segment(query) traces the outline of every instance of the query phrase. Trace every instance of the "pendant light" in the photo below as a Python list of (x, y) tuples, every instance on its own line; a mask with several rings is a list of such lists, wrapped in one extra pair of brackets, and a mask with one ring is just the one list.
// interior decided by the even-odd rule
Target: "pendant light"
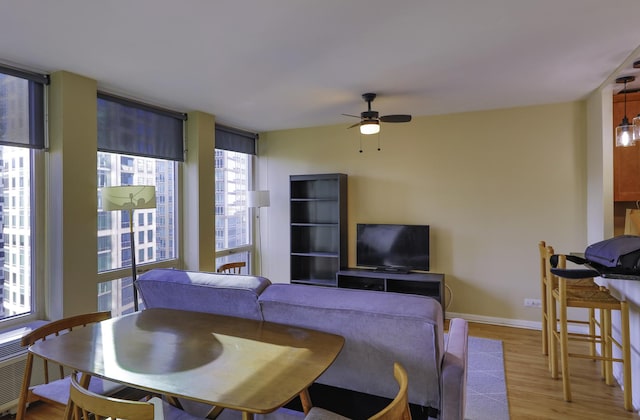
[(616, 147), (625, 147), (634, 146), (636, 138), (634, 135), (634, 127), (629, 122), (626, 111), (626, 100), (627, 94), (626, 87), (627, 83), (635, 80), (635, 76), (625, 76), (616, 79), (616, 83), (624, 83), (624, 115), (620, 125), (616, 126)]
[[(637, 116), (633, 118), (632, 122), (633, 128), (633, 137), (634, 141), (636, 141), (640, 140), (640, 114), (637, 115)], [(637, 61), (633, 63), (633, 68), (638, 69), (640, 69), (640, 61)]]

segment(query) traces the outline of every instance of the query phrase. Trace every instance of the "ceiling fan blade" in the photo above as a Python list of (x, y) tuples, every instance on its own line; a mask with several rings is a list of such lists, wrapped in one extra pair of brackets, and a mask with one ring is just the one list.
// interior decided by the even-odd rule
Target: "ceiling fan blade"
[(380, 117), (380, 121), (384, 122), (393, 123), (398, 123), (407, 122), (411, 121), (412, 116), (410, 115), (402, 114), (398, 114), (396, 115), (390, 115), (382, 116)]
[(359, 123), (354, 124), (346, 128), (348, 129), (353, 128), (357, 126), (360, 126), (361, 125), (360, 121)]
[(340, 115), (346, 116), (358, 118), (361, 118), (361, 116), (359, 116), (348, 114), (344, 114), (344, 113)]

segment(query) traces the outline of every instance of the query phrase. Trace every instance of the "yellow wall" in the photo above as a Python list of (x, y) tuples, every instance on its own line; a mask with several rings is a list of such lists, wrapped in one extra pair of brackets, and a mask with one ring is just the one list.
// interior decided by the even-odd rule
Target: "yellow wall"
[(431, 228), (432, 271), (445, 273), (447, 283), (454, 293), (448, 312), (474, 315), (486, 318), (501, 318), (540, 322), (540, 309), (522, 307), (524, 298), (539, 298), (537, 242), (544, 239), (560, 252), (579, 251), (586, 247), (586, 106), (583, 101), (559, 104), (418, 118), (407, 124), (383, 124), (380, 138), (382, 151), (377, 151), (377, 136), (363, 137), (363, 153), (359, 153), (360, 136), (357, 129), (346, 130), (351, 121), (339, 125), (262, 133), (260, 139), (260, 179), (271, 192), (271, 207), (263, 210), (264, 275), (275, 282), (289, 282), (289, 175), (342, 172), (349, 175), (348, 189), (349, 263), (355, 265), (355, 224), (361, 222), (430, 224)]
[(97, 144), (96, 81), (70, 72), (60, 71), (51, 75), (51, 85), (49, 95), (49, 146), (47, 179), (47, 255), (47, 312), (52, 317), (68, 316), (95, 311), (97, 304), (97, 288), (95, 280), (97, 271), (97, 231), (97, 179), (96, 175), (97, 161)]

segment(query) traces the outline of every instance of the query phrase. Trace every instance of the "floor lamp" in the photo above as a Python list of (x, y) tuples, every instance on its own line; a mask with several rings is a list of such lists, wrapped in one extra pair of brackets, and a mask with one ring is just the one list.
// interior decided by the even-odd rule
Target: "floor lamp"
[(248, 208), (257, 208), (257, 213), (256, 217), (257, 221), (257, 230), (256, 228), (258, 239), (259, 267), (258, 275), (262, 275), (262, 256), (261, 243), (260, 210), (261, 207), (270, 207), (270, 192), (267, 190), (261, 190), (259, 191), (248, 191), (247, 202)]
[(132, 272), (132, 280), (134, 304), (134, 311), (138, 311), (138, 296), (135, 284), (136, 278), (136, 257), (135, 250), (134, 221), (133, 217), (135, 209), (149, 209), (156, 208), (156, 197), (155, 186), (115, 186), (111, 187), (102, 187), (102, 211), (119, 211), (126, 210), (129, 212)]

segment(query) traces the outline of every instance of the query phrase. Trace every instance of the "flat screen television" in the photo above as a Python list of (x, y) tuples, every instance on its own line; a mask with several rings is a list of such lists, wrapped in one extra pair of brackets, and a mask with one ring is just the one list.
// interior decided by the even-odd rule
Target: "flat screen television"
[(383, 271), (407, 272), (413, 270), (419, 270), (428, 271), (430, 264), (430, 241), (428, 225), (383, 224), (357, 224), (356, 251), (356, 266), (374, 268)]

